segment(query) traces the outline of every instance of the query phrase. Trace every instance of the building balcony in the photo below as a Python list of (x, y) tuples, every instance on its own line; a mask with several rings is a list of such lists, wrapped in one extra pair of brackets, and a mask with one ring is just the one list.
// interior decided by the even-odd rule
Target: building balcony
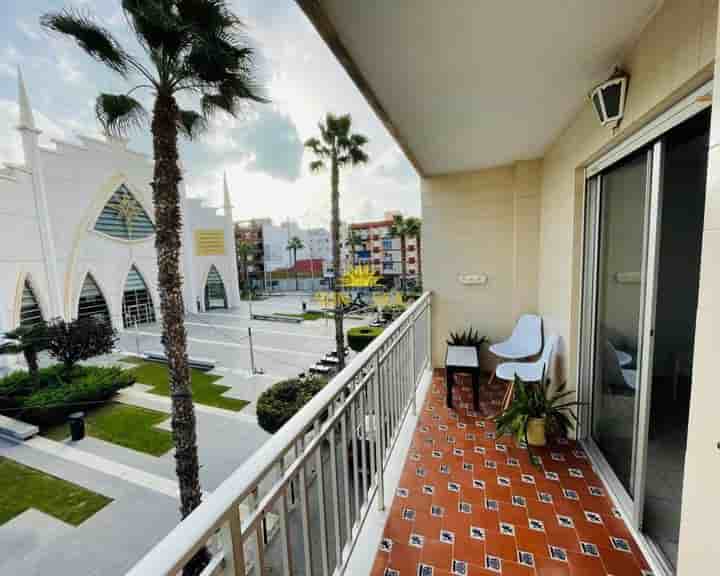
[(356, 575), (543, 574), (641, 574), (649, 567), (584, 450), (570, 440), (531, 452), (508, 437), (496, 437), (492, 417), (498, 412), (507, 385), (500, 381), (485, 383), (477, 413), (472, 408), (470, 386), (454, 386), (453, 408), (447, 408), (444, 372), (430, 370), (432, 296), (427, 292), (361, 353), (308, 404), (130, 571), (129, 576), (175, 576), (203, 545), (212, 553), (212, 560), (202, 576), (260, 574), (313, 575), (348, 574)]

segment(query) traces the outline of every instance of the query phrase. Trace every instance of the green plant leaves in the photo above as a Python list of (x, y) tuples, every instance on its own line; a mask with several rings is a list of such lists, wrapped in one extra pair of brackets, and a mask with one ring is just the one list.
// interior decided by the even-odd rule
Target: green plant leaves
[(447, 341), (448, 345), (457, 346), (470, 346), (478, 348), (488, 339), (484, 336), (480, 336), (479, 331), (469, 328), (461, 332), (450, 332), (449, 338)]

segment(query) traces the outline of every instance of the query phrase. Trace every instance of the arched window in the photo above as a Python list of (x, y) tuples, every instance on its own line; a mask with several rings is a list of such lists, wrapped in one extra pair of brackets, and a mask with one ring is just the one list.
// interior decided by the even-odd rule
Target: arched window
[(31, 285), (30, 281), (26, 278), (24, 282), (21, 301), (20, 320), (20, 326), (29, 326), (43, 321), (43, 315), (38, 302)]
[(153, 323), (156, 321), (153, 302), (145, 281), (135, 266), (133, 265), (130, 270), (127, 277), (124, 289), (123, 298), (123, 324), (125, 328), (135, 325)]
[(205, 290), (205, 305), (206, 309), (221, 308), (227, 308), (227, 299), (224, 284), (222, 278), (214, 265), (211, 265), (208, 275)]
[(126, 186), (122, 184), (113, 195), (103, 209), (95, 225), (94, 230), (112, 237), (127, 240), (138, 240), (148, 238), (154, 234), (155, 228), (150, 218), (142, 206)]
[(78, 318), (93, 317), (104, 320), (109, 323), (110, 321), (110, 313), (106, 302), (97, 284), (92, 275), (88, 273), (84, 281), (81, 291), (78, 306)]

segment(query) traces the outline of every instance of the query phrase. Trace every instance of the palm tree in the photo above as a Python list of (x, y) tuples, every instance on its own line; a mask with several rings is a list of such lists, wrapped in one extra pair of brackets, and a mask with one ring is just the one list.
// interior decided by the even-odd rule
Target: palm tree
[(362, 245), (362, 241), (358, 234), (352, 228), (352, 226), (348, 226), (348, 238), (346, 243), (350, 246), (351, 254), (351, 261), (354, 267), (356, 263), (355, 260), (356, 250), (356, 246)]
[[(137, 80), (126, 94), (100, 94), (96, 103), (96, 114), (107, 135), (121, 136), (145, 123), (148, 115), (140, 102), (130, 95), (137, 90), (147, 90), (154, 99), (151, 123), (154, 156), (153, 195), (155, 209), (158, 279), (163, 325), (162, 340), (168, 361), (172, 402), (172, 424), (182, 517), (186, 517), (201, 502), (195, 419), (187, 357), (182, 280), (178, 266), (181, 242), (181, 217), (178, 194), (178, 184), (182, 178), (178, 160), (178, 134), (191, 139), (206, 127), (208, 118), (219, 110), (235, 116), (245, 101), (265, 102), (254, 79), (254, 51), (243, 41), (241, 21), (232, 13), (229, 0), (122, 0), (121, 4), (129, 27), (144, 54), (140, 57), (130, 53), (114, 36), (86, 13), (69, 9), (45, 14), (40, 21), (45, 28), (70, 37), (89, 55), (125, 79)], [(182, 94), (200, 96), (200, 112), (179, 108), (176, 97)], [(202, 553), (186, 567), (186, 573), (195, 573), (205, 560)]]
[(287, 246), (287, 251), (292, 252), (293, 258), (293, 268), (295, 268), (295, 286), (296, 292), (298, 289), (298, 272), (296, 267), (297, 263), (297, 251), (305, 248), (304, 244), (300, 238), (295, 235), (289, 242)]
[(405, 220), (406, 234), (407, 238), (415, 238), (416, 242), (417, 274), (417, 283), (420, 287), (422, 284), (422, 263), (421, 244), (422, 222), (419, 218), (409, 217)]
[(28, 367), (28, 371), (34, 381), (36, 379), (39, 371), (38, 358), (39, 353), (47, 348), (48, 342), (48, 329), (47, 325), (43, 320), (29, 325), (22, 325), (11, 331), (4, 334), (3, 338), (4, 342), (0, 342), (0, 355), (11, 355), (22, 354)]
[(390, 233), (393, 236), (400, 237), (401, 251), (401, 287), (404, 297), (407, 293), (407, 265), (406, 261), (407, 239), (409, 232), (408, 225), (410, 219), (406, 219), (401, 215), (397, 214), (394, 218), (391, 226)]
[(352, 122), (350, 115), (337, 116), (328, 113), (324, 122), (319, 123), (320, 138), (315, 137), (305, 141), (305, 145), (316, 157), (310, 164), (310, 172), (319, 172), (329, 166), (331, 171), (331, 239), (333, 250), (333, 289), (335, 293), (335, 323), (337, 355), (340, 369), (345, 366), (343, 316), (343, 311), (340, 299), (340, 281), (341, 277), (339, 187), (339, 172), (341, 168), (368, 163), (368, 155), (363, 149), (368, 141), (366, 136), (351, 132)]
[(249, 290), (248, 283), (249, 283), (248, 264), (249, 256), (254, 253), (254, 246), (245, 240), (239, 240), (236, 245), (236, 252), (241, 261), (241, 270), (242, 274), (241, 278), (243, 287), (243, 291)]

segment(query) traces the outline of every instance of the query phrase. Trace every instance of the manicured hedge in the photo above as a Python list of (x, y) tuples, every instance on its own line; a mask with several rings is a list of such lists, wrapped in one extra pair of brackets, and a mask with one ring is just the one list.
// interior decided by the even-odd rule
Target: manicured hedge
[(76, 366), (68, 373), (61, 365), (40, 370), (37, 380), (33, 382), (29, 374), (25, 372), (16, 372), (0, 380), (0, 413), (4, 410), (10, 415), (41, 426), (48, 426), (64, 422), (70, 413), (85, 410), (111, 398), (121, 389), (131, 385), (136, 381), (132, 372), (113, 367), (86, 367)]
[(378, 336), (382, 333), (383, 328), (379, 327), (361, 326), (349, 329), (347, 334), (348, 346), (357, 353), (363, 350)]
[(296, 378), (278, 382), (261, 394), (257, 402), (256, 412), (258, 419), (258, 424), (266, 431), (272, 434), (276, 432), (288, 421), (316, 394), (326, 385), (327, 381), (317, 377), (312, 377), (301, 379)]

